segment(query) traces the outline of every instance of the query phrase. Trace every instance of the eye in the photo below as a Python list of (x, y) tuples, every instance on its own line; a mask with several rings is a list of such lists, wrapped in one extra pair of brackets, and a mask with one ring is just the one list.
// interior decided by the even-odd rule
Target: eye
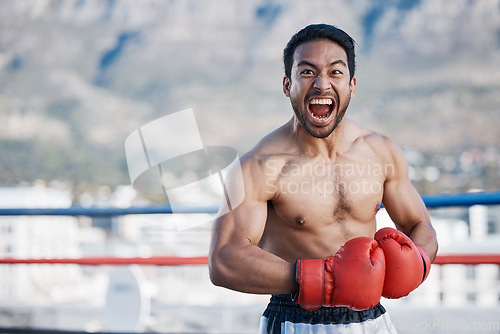
[(310, 69), (305, 69), (301, 71), (300, 74), (303, 75), (314, 75), (314, 72)]
[(330, 73), (333, 75), (342, 75), (343, 73), (341, 71), (337, 70), (334, 70)]

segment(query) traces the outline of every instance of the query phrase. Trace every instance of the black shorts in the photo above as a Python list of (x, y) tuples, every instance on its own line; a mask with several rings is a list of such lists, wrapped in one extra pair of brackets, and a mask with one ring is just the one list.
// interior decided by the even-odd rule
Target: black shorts
[(371, 309), (356, 311), (343, 307), (321, 307), (320, 309), (313, 311), (306, 310), (302, 308), (292, 300), (291, 295), (273, 295), (267, 307), (262, 316), (259, 333), (267, 333), (271, 334), (280, 333), (327, 333), (396, 333), (395, 329), (386, 310), (380, 303)]

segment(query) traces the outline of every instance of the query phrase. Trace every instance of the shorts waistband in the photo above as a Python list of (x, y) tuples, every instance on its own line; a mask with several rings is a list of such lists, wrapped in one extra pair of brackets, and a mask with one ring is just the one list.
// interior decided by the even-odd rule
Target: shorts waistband
[(291, 295), (273, 295), (263, 315), (268, 318), (274, 318), (280, 322), (289, 321), (293, 323), (328, 324), (339, 324), (360, 323), (371, 319), (375, 319), (386, 313), (385, 309), (379, 302), (375, 307), (365, 310), (358, 311), (352, 310), (346, 307), (322, 307), (315, 311), (311, 311), (304, 309), (294, 302)]

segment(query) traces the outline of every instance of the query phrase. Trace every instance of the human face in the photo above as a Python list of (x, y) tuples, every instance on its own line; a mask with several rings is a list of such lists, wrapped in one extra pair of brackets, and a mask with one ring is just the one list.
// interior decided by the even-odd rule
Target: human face
[(283, 81), (283, 88), (285, 95), (289, 97), (296, 116), (303, 128), (311, 135), (318, 138), (326, 138), (332, 133), (342, 120), (349, 104), (350, 100), (355, 95), (356, 78), (350, 79), (347, 56), (343, 48), (338, 44), (326, 39), (322, 39), (301, 44), (296, 48), (290, 78), (285, 77)]

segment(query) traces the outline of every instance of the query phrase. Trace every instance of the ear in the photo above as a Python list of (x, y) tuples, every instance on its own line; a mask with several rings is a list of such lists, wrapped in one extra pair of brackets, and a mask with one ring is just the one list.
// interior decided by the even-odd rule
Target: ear
[(289, 78), (286, 75), (283, 79), (283, 91), (286, 97), (290, 97), (290, 87), (291, 83)]
[(356, 87), (356, 77), (354, 77), (351, 79), (350, 86), (350, 96), (352, 99), (355, 95)]

